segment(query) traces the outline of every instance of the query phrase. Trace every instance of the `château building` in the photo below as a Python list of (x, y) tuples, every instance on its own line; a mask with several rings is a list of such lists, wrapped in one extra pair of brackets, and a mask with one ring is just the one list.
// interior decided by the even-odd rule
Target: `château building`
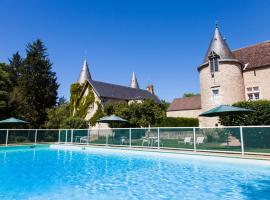
[[(89, 70), (88, 64), (85, 58), (83, 65), (80, 75), (76, 84), (73, 84), (73, 88), (71, 90), (71, 103), (73, 107), (73, 114), (85, 112), (79, 110), (87, 108), (87, 112), (81, 115), (87, 120), (91, 119), (98, 109), (103, 109), (106, 104), (123, 102), (129, 104), (133, 102), (141, 102), (147, 99), (151, 99), (157, 103), (161, 103), (159, 99), (155, 94), (153, 85), (149, 85), (146, 90), (140, 88), (135, 73), (133, 72), (131, 80), (130, 86), (125, 86), (109, 83), (93, 80)], [(77, 89), (77, 91), (74, 90)]]
[(175, 98), (167, 110), (167, 116), (174, 117), (199, 117), (200, 125), (201, 126), (215, 126), (218, 122), (218, 118), (214, 118), (200, 117), (199, 114), (210, 109), (222, 104), (229, 105), (241, 101), (248, 101), (260, 99), (270, 99), (270, 41), (260, 43), (250, 46), (237, 49), (232, 51), (229, 47), (226, 41), (222, 36), (217, 25), (216, 24), (213, 37), (211, 41), (202, 63), (198, 68), (200, 80), (200, 96), (189, 97), (185, 98)]

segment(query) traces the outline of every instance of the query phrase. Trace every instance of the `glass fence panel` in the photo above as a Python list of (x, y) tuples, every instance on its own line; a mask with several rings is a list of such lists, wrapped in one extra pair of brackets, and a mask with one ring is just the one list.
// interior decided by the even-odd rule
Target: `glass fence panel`
[(72, 143), (85, 143), (89, 142), (89, 138), (88, 134), (89, 130), (88, 129), (85, 129), (81, 130), (73, 130), (72, 141)]
[(108, 132), (108, 145), (122, 145), (126, 146), (129, 145), (129, 129), (122, 129), (115, 128), (111, 129), (111, 132)]
[(6, 136), (7, 130), (0, 130), (0, 145), (5, 145), (6, 143)]
[(163, 148), (183, 149), (192, 150), (194, 149), (194, 135), (193, 128), (160, 128), (160, 147)]
[(243, 127), (242, 130), (243, 134), (243, 138), (244, 148), (245, 153), (270, 153), (270, 127)]
[(149, 146), (150, 142), (146, 139), (147, 137), (147, 129), (145, 128), (140, 128), (142, 129), (136, 128), (135, 129), (131, 129), (131, 146)]
[(89, 137), (88, 141), (90, 141), (87, 143), (98, 145), (105, 145), (106, 143), (106, 136), (108, 133), (108, 129), (91, 129), (89, 132), (88, 139)]
[(144, 128), (140, 129), (132, 129), (131, 132), (131, 146), (138, 147), (156, 148), (157, 148), (159, 143), (158, 134), (158, 128)]
[(37, 143), (54, 143), (58, 142), (59, 136), (59, 130), (38, 130), (37, 133)]
[(240, 127), (235, 127), (227, 128), (229, 127), (223, 128), (196, 128), (196, 146), (197, 150), (221, 151), (230, 152), (236, 152), (240, 153), (241, 151)]
[(27, 130), (12, 129), (14, 130), (9, 130), (8, 139), (8, 144), (17, 144), (30, 143), (34, 143), (35, 141), (35, 134), (36, 130)]
[(66, 143), (66, 135), (67, 131), (65, 129), (61, 129), (59, 130), (60, 134), (60, 140), (58, 139), (60, 143)]

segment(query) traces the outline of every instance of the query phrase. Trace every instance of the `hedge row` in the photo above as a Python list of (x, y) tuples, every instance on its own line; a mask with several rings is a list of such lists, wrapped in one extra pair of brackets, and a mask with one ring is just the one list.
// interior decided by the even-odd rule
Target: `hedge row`
[(196, 118), (191, 118), (179, 117), (175, 118), (171, 117), (167, 117), (155, 125), (157, 127), (198, 127), (199, 125), (199, 120)]

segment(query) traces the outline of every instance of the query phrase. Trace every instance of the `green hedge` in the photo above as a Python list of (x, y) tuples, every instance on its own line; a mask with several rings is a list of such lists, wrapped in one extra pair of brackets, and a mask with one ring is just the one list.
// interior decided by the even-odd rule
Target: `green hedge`
[[(222, 125), (227, 126), (243, 126), (248, 125), (252, 126), (257, 125), (270, 125), (270, 101), (268, 100), (259, 100), (255, 101), (247, 101), (239, 102), (232, 105), (235, 106), (250, 109), (254, 111), (248, 114), (238, 115), (232, 115), (220, 117), (220, 121)], [(253, 127), (255, 128), (243, 128), (244, 142), (245, 146), (250, 147), (259, 147), (261, 148), (270, 147), (270, 128), (257, 128)], [(234, 135), (239, 139), (240, 135)]]
[(179, 117), (175, 118), (171, 117), (167, 117), (165, 118), (155, 125), (157, 127), (197, 127), (199, 126), (199, 122), (198, 118), (189, 118)]

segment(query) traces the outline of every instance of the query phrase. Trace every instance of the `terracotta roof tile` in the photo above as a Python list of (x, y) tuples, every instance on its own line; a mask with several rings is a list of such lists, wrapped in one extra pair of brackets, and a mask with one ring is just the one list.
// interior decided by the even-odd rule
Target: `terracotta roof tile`
[(267, 66), (269, 65), (270, 67), (270, 41), (266, 41), (266, 42), (256, 44), (256, 45), (251, 46), (243, 48), (238, 49), (233, 51), (233, 53), (236, 59), (237, 59), (244, 64), (247, 64), (248, 62), (247, 70), (255, 69), (255, 68)]
[(186, 97), (182, 98), (177, 98), (173, 100), (173, 101), (170, 105), (167, 111), (171, 111), (188, 110), (194, 110), (201, 109), (201, 96), (197, 95), (199, 96)]

